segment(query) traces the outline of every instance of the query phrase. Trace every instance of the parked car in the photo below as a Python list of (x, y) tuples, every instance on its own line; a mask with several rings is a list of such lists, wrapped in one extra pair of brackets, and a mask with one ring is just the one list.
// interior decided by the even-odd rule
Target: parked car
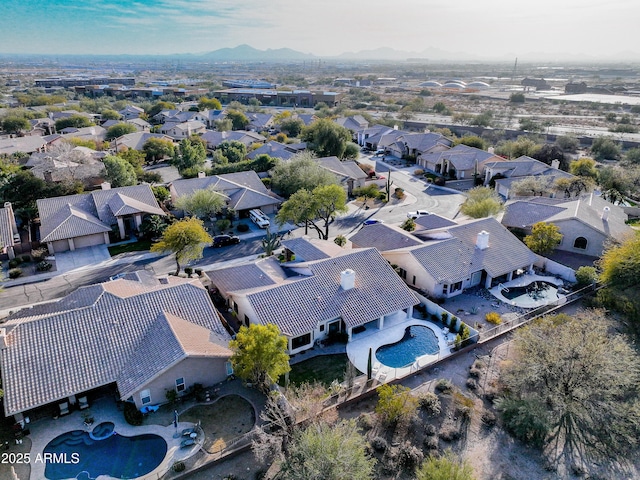
[(416, 219), (421, 217), (424, 216), (430, 215), (430, 212), (425, 210), (420, 210), (416, 211), (407, 213), (407, 218)]
[(384, 220), (371, 218), (366, 220), (363, 223), (363, 225), (384, 224)]
[(240, 237), (233, 235), (219, 235), (214, 237), (213, 236), (213, 240), (212, 247), (221, 247), (240, 243)]

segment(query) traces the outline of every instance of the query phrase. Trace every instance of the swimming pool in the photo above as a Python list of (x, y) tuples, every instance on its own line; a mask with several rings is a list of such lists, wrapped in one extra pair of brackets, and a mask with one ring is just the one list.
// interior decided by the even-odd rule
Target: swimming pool
[[(53, 439), (44, 449), (44, 453), (54, 454), (58, 458), (66, 453), (66, 458), (72, 460), (65, 462), (47, 463), (45, 469), (45, 477), (50, 480), (59, 480), (78, 477), (87, 478), (96, 478), (100, 475), (108, 475), (115, 478), (130, 479), (146, 475), (160, 465), (167, 453), (167, 443), (162, 437), (152, 434), (146, 434), (130, 437), (122, 436), (113, 432), (105, 438), (98, 440), (92, 439), (90, 433), (80, 430), (75, 430), (63, 434)], [(101, 424), (100, 434), (108, 432), (108, 425)]]
[(430, 328), (419, 325), (413, 325), (405, 328), (405, 333), (402, 339), (395, 343), (381, 346), (376, 351), (376, 357), (379, 362), (387, 366), (398, 368), (407, 366), (411, 364), (418, 358), (424, 355), (431, 354), (437, 354), (439, 351), (438, 340), (435, 334)]
[(552, 283), (555, 279), (551, 281), (543, 280), (542, 278), (548, 279), (551, 277), (539, 277), (525, 284), (515, 285), (505, 285), (501, 284), (489, 290), (495, 297), (508, 304), (524, 308), (534, 308), (556, 302), (563, 303), (566, 296), (558, 292), (561, 285)]

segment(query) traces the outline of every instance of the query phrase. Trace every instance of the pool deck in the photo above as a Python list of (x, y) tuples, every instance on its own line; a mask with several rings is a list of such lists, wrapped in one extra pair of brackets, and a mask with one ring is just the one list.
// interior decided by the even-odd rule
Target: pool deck
[(509, 282), (504, 283), (490, 289), (489, 292), (499, 300), (507, 304), (523, 308), (535, 308), (555, 302), (564, 303), (564, 295), (558, 294), (558, 299), (551, 299), (543, 298), (538, 300), (531, 298), (521, 300), (517, 303), (505, 297), (501, 293), (502, 288), (519, 287), (524, 287), (536, 281), (542, 281), (550, 283), (560, 287), (563, 285), (564, 281), (552, 276), (543, 276), (532, 274), (526, 274)]
[[(400, 378), (418, 370), (433, 362), (443, 359), (451, 354), (451, 348), (449, 344), (455, 337), (450, 333), (447, 337), (441, 327), (429, 321), (415, 318), (408, 318), (403, 311), (392, 316), (385, 317), (383, 330), (379, 330), (374, 324), (368, 324), (365, 331), (354, 335), (351, 342), (347, 343), (347, 356), (356, 368), (362, 372), (366, 372), (370, 348), (372, 353), (372, 376), (379, 382), (387, 382), (396, 378)], [(376, 350), (381, 346), (398, 342), (403, 338), (406, 328), (413, 325), (420, 325), (430, 328), (438, 338), (439, 354), (419, 356), (412, 364), (405, 367), (395, 368), (382, 364), (375, 357)]]

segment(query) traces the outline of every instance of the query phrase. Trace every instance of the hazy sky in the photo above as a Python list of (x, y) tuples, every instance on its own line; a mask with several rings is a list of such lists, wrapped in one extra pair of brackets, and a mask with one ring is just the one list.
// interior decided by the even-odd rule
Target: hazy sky
[(322, 56), (336, 55), (343, 52), (386, 47), (417, 52), (430, 48), (486, 57), (517, 56), (523, 59), (532, 52), (547, 52), (551, 59), (558, 54), (586, 55), (601, 58), (622, 52), (633, 52), (638, 59), (640, 4), (637, 0), (538, 0), (534, 2), (516, 0), (228, 0), (0, 0), (0, 53), (78, 54), (148, 54), (199, 53), (246, 43), (260, 49), (285, 47)]

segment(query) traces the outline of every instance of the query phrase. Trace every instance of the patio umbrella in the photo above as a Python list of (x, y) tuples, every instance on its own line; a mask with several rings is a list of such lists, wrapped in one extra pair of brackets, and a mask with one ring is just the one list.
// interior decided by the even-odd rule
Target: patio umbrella
[(372, 350), (370, 347), (369, 351), (367, 369), (367, 379), (370, 380), (372, 379)]

